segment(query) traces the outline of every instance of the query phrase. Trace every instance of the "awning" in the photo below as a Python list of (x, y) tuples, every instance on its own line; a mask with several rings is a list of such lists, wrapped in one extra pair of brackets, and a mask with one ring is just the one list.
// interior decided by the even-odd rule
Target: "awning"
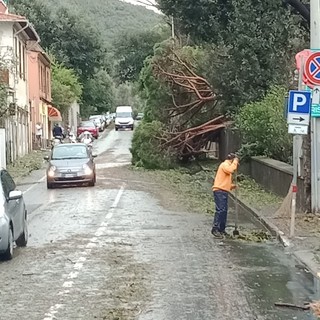
[(62, 121), (62, 119), (60, 111), (56, 108), (52, 106), (48, 106), (48, 116), (50, 121), (58, 121), (58, 122)]

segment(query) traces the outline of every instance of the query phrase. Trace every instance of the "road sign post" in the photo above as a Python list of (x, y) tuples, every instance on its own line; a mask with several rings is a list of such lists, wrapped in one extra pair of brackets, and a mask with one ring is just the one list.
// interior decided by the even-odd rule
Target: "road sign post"
[[(320, 197), (319, 193), (320, 189), (320, 146), (320, 117), (311, 117), (311, 207), (313, 213), (318, 213), (320, 210)], [(310, 46), (311, 50), (319, 51), (320, 47), (320, 7), (319, 0), (310, 0)], [(309, 67), (310, 72), (316, 72), (314, 75), (315, 78), (320, 78), (320, 73), (319, 58), (313, 63), (313, 67), (311, 66), (306, 66), (305, 71), (306, 72)], [(318, 97), (318, 93), (315, 92), (317, 88), (314, 88), (314, 93), (316, 93), (316, 98)], [(315, 82), (314, 85), (320, 85), (319, 83)], [(318, 53), (320, 57), (320, 53), (318, 52)]]
[[(307, 135), (308, 131), (310, 118), (311, 98), (311, 92), (298, 90), (299, 91), (291, 91), (289, 92), (287, 120), (288, 124), (288, 132), (294, 135), (293, 138), (293, 178), (291, 186), (292, 190), (291, 215), (290, 227), (290, 231), (289, 236), (292, 237), (294, 236), (295, 225), (296, 203), (297, 185), (298, 173), (299, 151), (300, 141), (301, 135)], [(299, 89), (301, 89), (301, 85), (299, 81)], [(301, 69), (300, 72), (304, 72)], [(299, 78), (301, 81), (301, 76)]]

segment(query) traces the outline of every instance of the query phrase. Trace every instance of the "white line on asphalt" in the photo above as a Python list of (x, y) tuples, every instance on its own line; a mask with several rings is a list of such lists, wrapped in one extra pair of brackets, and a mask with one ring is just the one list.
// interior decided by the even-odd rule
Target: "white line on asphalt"
[(74, 282), (72, 281), (65, 281), (62, 286), (66, 288), (71, 288), (73, 286)]
[(28, 188), (28, 189), (23, 192), (24, 195), (26, 193), (33, 189), (36, 185), (37, 184), (40, 183), (45, 180), (46, 176), (45, 174), (41, 179), (36, 182), (36, 184), (33, 184), (33, 185)]
[(114, 208), (116, 208), (124, 191), (125, 186), (123, 185), (122, 185), (112, 205), (111, 204), (111, 209)]
[(82, 262), (78, 262), (74, 265), (74, 269), (77, 270), (81, 270), (83, 267), (83, 263)]
[(53, 306), (50, 309), (49, 313), (47, 313), (45, 314), (45, 318), (42, 320), (51, 320), (56, 319), (55, 315), (58, 311), (63, 305), (61, 304), (57, 304)]
[[(92, 250), (91, 248), (97, 246), (98, 238), (102, 236), (105, 231), (108, 224), (108, 220), (112, 219), (114, 212), (117, 207), (122, 196), (125, 188), (125, 184), (123, 184), (119, 190), (114, 201), (110, 207), (104, 221), (100, 225), (96, 232), (95, 231), (95, 236), (91, 238), (86, 246), (86, 250), (80, 253), (81, 255), (76, 262), (73, 267), (73, 269), (78, 271), (73, 271), (68, 274), (67, 279), (75, 279), (79, 277), (80, 271), (83, 268), (84, 262), (88, 259), (84, 256), (90, 254)], [(45, 318), (42, 320), (52, 320), (57, 319), (56, 314), (59, 312), (57, 311), (65, 305), (63, 304), (57, 304), (50, 307), (49, 312), (45, 314)], [(62, 285), (63, 288), (72, 288), (75, 282), (71, 281), (65, 281)], [(58, 292), (57, 296), (62, 296), (70, 294), (70, 290), (63, 290)], [(33, 186), (28, 189), (24, 192), (27, 192), (32, 189)], [(44, 177), (39, 181), (46, 179)]]
[(68, 279), (74, 279), (78, 277), (79, 273), (78, 271), (74, 272), (70, 272), (68, 276)]
[(95, 236), (98, 237), (102, 236), (106, 230), (106, 228), (107, 227), (103, 226), (101, 227), (96, 231)]

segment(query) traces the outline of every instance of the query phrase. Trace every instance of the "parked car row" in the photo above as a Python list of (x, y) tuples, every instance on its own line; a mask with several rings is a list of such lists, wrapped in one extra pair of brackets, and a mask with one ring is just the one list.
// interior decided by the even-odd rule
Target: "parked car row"
[(77, 130), (77, 136), (80, 136), (83, 132), (87, 131), (91, 133), (93, 137), (97, 139), (99, 137), (99, 133), (104, 131), (112, 122), (113, 121), (113, 117), (109, 114), (110, 115), (91, 115), (88, 120), (82, 121), (78, 127)]

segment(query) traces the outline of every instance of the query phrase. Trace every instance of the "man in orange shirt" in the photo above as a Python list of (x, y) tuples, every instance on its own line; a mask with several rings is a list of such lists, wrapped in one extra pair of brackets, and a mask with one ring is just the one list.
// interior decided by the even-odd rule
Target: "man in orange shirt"
[(239, 164), (239, 160), (234, 153), (230, 153), (225, 161), (221, 163), (217, 171), (212, 188), (216, 207), (215, 215), (211, 232), (215, 238), (222, 238), (227, 234), (225, 230), (226, 226), (228, 207), (228, 193), (237, 186), (232, 183), (232, 175), (237, 168)]

